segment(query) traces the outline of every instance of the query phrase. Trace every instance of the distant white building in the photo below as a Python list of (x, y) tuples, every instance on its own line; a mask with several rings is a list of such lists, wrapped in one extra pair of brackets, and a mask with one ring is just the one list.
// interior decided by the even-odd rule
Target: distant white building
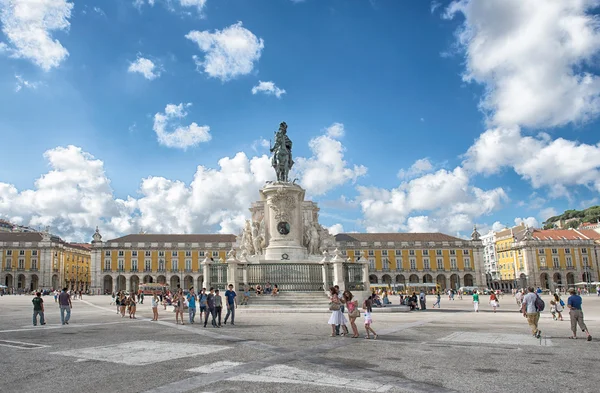
[(491, 283), (495, 280), (500, 280), (500, 274), (498, 268), (497, 261), (495, 244), (496, 238), (494, 231), (491, 230), (486, 234), (480, 237), (483, 247), (483, 254), (484, 268), (487, 286), (491, 288)]

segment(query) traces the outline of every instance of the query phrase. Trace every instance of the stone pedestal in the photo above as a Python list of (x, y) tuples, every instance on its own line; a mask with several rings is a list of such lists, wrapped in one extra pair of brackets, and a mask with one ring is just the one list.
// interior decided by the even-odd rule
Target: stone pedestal
[[(208, 256), (209, 254), (210, 253), (206, 252), (206, 256), (204, 260), (201, 263), (201, 265), (203, 273), (203, 288), (206, 288), (207, 292), (210, 287), (210, 266), (212, 263)], [(200, 287), (198, 292), (201, 290)]]
[(307, 251), (303, 244), (303, 238), (302, 203), (304, 199), (305, 191), (298, 185), (290, 183), (277, 182), (265, 185), (260, 191), (261, 198), (265, 204), (265, 233), (267, 245), (265, 252), (265, 260), (283, 260), (296, 261), (305, 260), (307, 257)]

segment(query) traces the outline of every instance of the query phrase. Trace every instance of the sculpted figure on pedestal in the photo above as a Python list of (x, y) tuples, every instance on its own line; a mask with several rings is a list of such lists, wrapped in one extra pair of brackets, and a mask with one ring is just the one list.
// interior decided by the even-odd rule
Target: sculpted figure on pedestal
[(275, 144), (270, 148), (270, 152), (273, 153), (271, 163), (276, 172), (278, 182), (289, 182), (288, 177), (289, 171), (292, 167), (294, 163), (292, 156), (292, 143), (287, 134), (287, 124), (283, 121), (275, 135)]
[(318, 230), (317, 225), (319, 224), (313, 223), (312, 223), (309, 228), (309, 240), (308, 251), (310, 255), (314, 255), (319, 253), (319, 248), (320, 242)]
[(262, 234), (261, 227), (261, 223), (259, 222), (254, 222), (252, 225), (252, 242), (255, 254), (256, 255), (262, 255), (263, 253), (263, 245), (264, 237)]
[(245, 226), (242, 235), (242, 246), (248, 253), (252, 255), (254, 254), (254, 250), (252, 238), (252, 225), (250, 221), (251, 220), (246, 220)]

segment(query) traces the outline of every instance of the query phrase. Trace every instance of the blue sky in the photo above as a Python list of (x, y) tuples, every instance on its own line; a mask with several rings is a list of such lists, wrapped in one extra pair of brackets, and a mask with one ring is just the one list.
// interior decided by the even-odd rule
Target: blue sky
[[(264, 145), (284, 119), (298, 159), (295, 175), (321, 208), (321, 223), (335, 231), (440, 231), (465, 237), (476, 223), (483, 231), (524, 220), (535, 226), (554, 213), (598, 203), (600, 185), (597, 132), (600, 89), (596, 74), (600, 35), (592, 17), (594, 0), (575, 5), (566, 0), (549, 5), (540, 0), (524, 5), (515, 0), (436, 2), (421, 1), (265, 0), (187, 0), (20, 1), (0, 2), (2, 29), (0, 52), (0, 120), (4, 165), (0, 166), (0, 217), (27, 225), (48, 226), (65, 237), (86, 241), (97, 224), (110, 236), (145, 229), (152, 232), (236, 232), (248, 216), (247, 208), (264, 181), (274, 177)], [(40, 38), (32, 32), (39, 27), (48, 35)], [(558, 28), (575, 19), (582, 24)]]

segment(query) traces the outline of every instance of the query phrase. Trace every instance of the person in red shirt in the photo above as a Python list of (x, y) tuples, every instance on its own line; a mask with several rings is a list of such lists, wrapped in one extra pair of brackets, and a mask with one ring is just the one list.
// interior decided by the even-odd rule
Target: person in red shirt
[(499, 305), (498, 299), (498, 295), (497, 295), (493, 292), (491, 292), (490, 295), (490, 305), (492, 306), (494, 314), (495, 312), (496, 314), (496, 310)]

